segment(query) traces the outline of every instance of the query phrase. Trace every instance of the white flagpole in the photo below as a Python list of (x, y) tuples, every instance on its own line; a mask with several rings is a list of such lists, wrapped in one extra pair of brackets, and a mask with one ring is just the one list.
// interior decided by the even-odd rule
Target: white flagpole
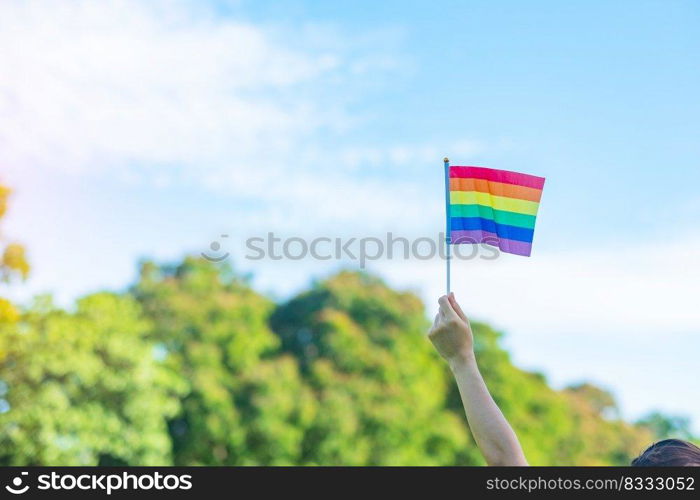
[(449, 296), (451, 290), (450, 279), (451, 244), (450, 212), (450, 200), (449, 195), (450, 191), (449, 176), (449, 159), (445, 156), (444, 161), (445, 193), (445, 205), (446, 225), (445, 232), (446, 254), (446, 292)]

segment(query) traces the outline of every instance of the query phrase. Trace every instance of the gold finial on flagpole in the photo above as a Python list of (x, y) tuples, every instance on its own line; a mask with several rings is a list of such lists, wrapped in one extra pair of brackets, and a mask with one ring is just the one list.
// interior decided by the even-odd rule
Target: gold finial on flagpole
[(448, 157), (444, 157), (443, 161), (445, 162), (443, 163), (448, 163), (449, 161)]

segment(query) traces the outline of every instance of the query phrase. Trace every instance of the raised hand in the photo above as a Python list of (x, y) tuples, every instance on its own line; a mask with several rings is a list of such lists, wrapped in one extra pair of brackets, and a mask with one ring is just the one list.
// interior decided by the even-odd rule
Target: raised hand
[(468, 319), (455, 299), (454, 294), (450, 292), (449, 296), (443, 296), (438, 299), (439, 310), (428, 336), (440, 355), (449, 363), (461, 362), (473, 357), (473, 334)]

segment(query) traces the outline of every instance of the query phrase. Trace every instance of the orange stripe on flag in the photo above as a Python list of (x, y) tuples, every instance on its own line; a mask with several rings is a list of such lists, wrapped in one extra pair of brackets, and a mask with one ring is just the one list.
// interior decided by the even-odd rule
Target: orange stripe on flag
[(485, 180), (486, 179), (462, 178), (450, 178), (450, 191), (475, 191), (505, 197), (537, 202), (541, 199), (542, 190), (528, 187)]

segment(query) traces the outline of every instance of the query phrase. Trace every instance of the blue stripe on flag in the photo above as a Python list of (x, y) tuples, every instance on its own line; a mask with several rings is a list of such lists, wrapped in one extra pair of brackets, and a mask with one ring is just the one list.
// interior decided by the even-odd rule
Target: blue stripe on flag
[(450, 219), (451, 231), (462, 230), (483, 230), (497, 234), (500, 238), (504, 238), (514, 240), (526, 242), (532, 242), (535, 229), (531, 229), (497, 223), (493, 220), (479, 217), (471, 217), (467, 218), (461, 217), (453, 217)]

